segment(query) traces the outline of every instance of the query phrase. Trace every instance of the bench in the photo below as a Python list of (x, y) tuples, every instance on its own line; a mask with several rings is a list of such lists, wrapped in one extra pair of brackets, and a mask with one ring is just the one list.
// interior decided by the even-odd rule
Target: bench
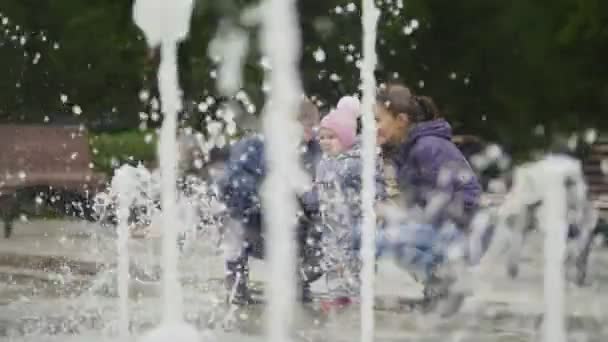
[(84, 206), (83, 202), (102, 187), (105, 181), (105, 176), (93, 170), (92, 158), (86, 129), (76, 126), (0, 125), (0, 210), (5, 226), (5, 237), (10, 237), (12, 230), (12, 222), (18, 215), (21, 207), (28, 201), (40, 203), (40, 198), (45, 198), (53, 204), (59, 200), (81, 214), (91, 213)]
[(600, 137), (594, 144), (590, 146), (589, 151), (586, 157), (583, 161), (583, 168), (589, 186), (590, 194), (594, 202), (596, 208), (600, 211), (600, 215), (605, 218), (608, 218), (608, 170), (605, 169), (608, 167), (608, 137)]

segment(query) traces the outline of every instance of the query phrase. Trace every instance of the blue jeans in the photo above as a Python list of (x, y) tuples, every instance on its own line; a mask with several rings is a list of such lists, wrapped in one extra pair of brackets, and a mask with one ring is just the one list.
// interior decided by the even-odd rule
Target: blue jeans
[(492, 230), (488, 230), (480, 239), (482, 253), (474, 256), (469, 251), (469, 236), (454, 225), (446, 225), (440, 228), (427, 224), (411, 224), (411, 223), (381, 230), (377, 234), (376, 249), (378, 257), (392, 256), (396, 258), (398, 265), (414, 275), (418, 280), (423, 280), (430, 276), (433, 270), (447, 259), (448, 253), (452, 250), (460, 255), (470, 264), (477, 264), (488, 246), (491, 238)]

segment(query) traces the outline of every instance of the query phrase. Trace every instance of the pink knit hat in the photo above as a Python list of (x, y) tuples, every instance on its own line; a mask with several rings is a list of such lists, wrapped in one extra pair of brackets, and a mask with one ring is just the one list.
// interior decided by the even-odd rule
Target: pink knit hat
[(355, 144), (357, 124), (356, 120), (360, 112), (360, 106), (359, 101), (356, 97), (345, 96), (339, 101), (336, 109), (332, 110), (329, 114), (325, 116), (321, 122), (320, 127), (332, 130), (337, 136), (340, 141), (345, 148), (350, 148)]

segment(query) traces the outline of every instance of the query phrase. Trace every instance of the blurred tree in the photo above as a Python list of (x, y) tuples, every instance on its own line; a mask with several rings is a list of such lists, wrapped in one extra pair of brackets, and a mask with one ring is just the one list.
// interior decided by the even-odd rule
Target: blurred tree
[[(608, 128), (608, 19), (608, 2), (601, 0), (515, 0), (507, 2), (480, 0), (457, 1), (439, 0), (385, 0), (377, 2), (382, 11), (378, 29), (378, 79), (382, 81), (401, 80), (418, 92), (433, 96), (458, 132), (478, 134), (487, 139), (497, 140), (513, 150), (521, 150), (547, 143), (555, 133), (592, 127)], [(141, 101), (138, 94), (144, 88), (154, 97), (158, 56), (148, 51), (142, 35), (134, 25), (131, 16), (132, 1), (116, 0), (4, 0), (0, 5), (0, 12), (11, 21), (0, 25), (0, 64), (5, 68), (0, 83), (0, 121), (43, 122), (46, 115), (53, 122), (69, 120), (105, 130), (137, 127), (140, 123), (139, 111), (150, 112), (153, 108), (148, 101)], [(298, 2), (303, 41), (301, 65), (303, 86), (306, 92), (321, 99), (325, 110), (342, 95), (358, 92), (361, 43), (360, 3), (342, 0), (303, 0)], [(216, 101), (207, 111), (199, 111), (197, 106), (209, 96), (217, 98), (215, 79), (217, 65), (210, 59), (207, 47), (220, 28), (237, 27), (248, 33), (249, 49), (243, 70), (243, 88), (259, 111), (265, 96), (262, 86), (264, 72), (260, 65), (261, 55), (258, 46), (258, 25), (247, 25), (240, 20), (246, 10), (260, 3), (256, 0), (224, 0), (220, 1), (197, 1), (192, 21), (190, 38), (180, 46), (180, 78), (186, 104), (184, 117), (190, 125), (202, 129), (220, 101)], [(74, 115), (72, 105), (79, 105), (83, 114)], [(59, 98), (63, 93), (69, 99), (65, 105)], [(148, 119), (149, 127), (159, 124)]]

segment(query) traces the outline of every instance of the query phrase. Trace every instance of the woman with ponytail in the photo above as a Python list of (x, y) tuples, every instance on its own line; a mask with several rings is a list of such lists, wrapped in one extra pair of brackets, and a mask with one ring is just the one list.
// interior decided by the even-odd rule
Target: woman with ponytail
[(414, 95), (405, 85), (389, 85), (378, 89), (375, 110), (378, 143), (382, 148), (385, 162), (392, 167), (400, 195), (399, 218), (386, 217), (387, 227), (379, 234), (378, 249), (379, 254), (393, 254), (400, 265), (410, 272), (425, 285), (425, 295), (447, 295), (456, 275), (443, 276), (439, 275), (448, 258), (448, 251), (457, 246), (464, 261), (477, 262), (469, 257), (467, 233), (473, 216), (477, 210), (481, 189), (478, 179), (464, 156), (452, 141), (452, 130), (450, 124), (442, 118), (434, 102), (430, 97)]

